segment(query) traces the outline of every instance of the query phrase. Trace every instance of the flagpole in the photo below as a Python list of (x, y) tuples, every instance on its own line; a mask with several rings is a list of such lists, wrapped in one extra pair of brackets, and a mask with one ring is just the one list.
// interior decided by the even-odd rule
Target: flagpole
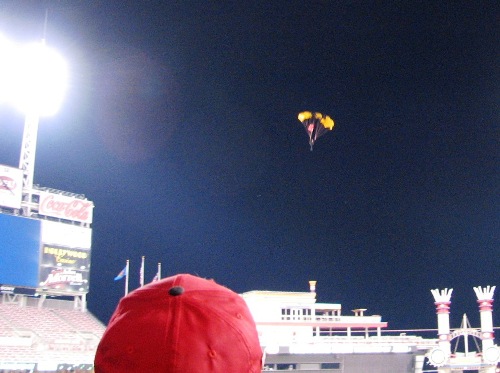
[(144, 286), (144, 274), (145, 260), (145, 256), (142, 256), (142, 260), (140, 272), (140, 285), (141, 287)]
[(126, 276), (125, 283), (125, 296), (128, 295), (129, 285), (129, 268), (130, 262), (129, 264), (129, 259), (127, 259), (126, 264), (126, 271), (125, 278)]

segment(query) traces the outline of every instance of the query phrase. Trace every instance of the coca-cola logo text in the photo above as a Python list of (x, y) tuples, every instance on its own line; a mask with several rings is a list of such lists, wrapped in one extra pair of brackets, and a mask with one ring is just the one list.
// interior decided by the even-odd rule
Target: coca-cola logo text
[(54, 195), (50, 195), (41, 200), (40, 205), (40, 213), (72, 220), (86, 221), (89, 219), (92, 209), (93, 204), (88, 201), (78, 199), (64, 200), (57, 200)]

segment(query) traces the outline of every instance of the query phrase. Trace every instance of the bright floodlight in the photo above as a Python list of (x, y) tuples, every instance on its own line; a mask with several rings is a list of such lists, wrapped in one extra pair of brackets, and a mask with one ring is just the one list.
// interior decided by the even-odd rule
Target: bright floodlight
[(67, 69), (65, 61), (59, 54), (42, 43), (18, 46), (14, 46), (0, 40), (0, 57), (2, 61), (0, 65), (1, 69), (0, 78), (3, 84), (0, 94), (0, 98), (12, 104), (26, 115), (47, 116), (55, 114), (60, 106), (66, 89)]

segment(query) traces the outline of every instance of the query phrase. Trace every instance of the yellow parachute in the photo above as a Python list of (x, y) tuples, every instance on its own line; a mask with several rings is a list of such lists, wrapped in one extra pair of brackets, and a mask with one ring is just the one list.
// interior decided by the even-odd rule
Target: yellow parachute
[(313, 112), (305, 111), (298, 114), (298, 119), (303, 125), (309, 137), (310, 150), (312, 151), (314, 143), (317, 139), (328, 131), (332, 130), (334, 126), (334, 121), (328, 116), (322, 114), (318, 112)]

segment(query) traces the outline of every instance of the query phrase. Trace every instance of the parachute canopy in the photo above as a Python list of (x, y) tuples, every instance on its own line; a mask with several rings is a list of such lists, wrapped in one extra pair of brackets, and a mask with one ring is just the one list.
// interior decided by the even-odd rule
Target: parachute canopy
[(298, 119), (303, 125), (309, 137), (309, 142), (311, 151), (313, 150), (313, 146), (316, 140), (324, 134), (329, 131), (333, 129), (334, 125), (334, 121), (328, 116), (322, 114), (318, 112), (313, 112), (305, 111), (298, 114)]

